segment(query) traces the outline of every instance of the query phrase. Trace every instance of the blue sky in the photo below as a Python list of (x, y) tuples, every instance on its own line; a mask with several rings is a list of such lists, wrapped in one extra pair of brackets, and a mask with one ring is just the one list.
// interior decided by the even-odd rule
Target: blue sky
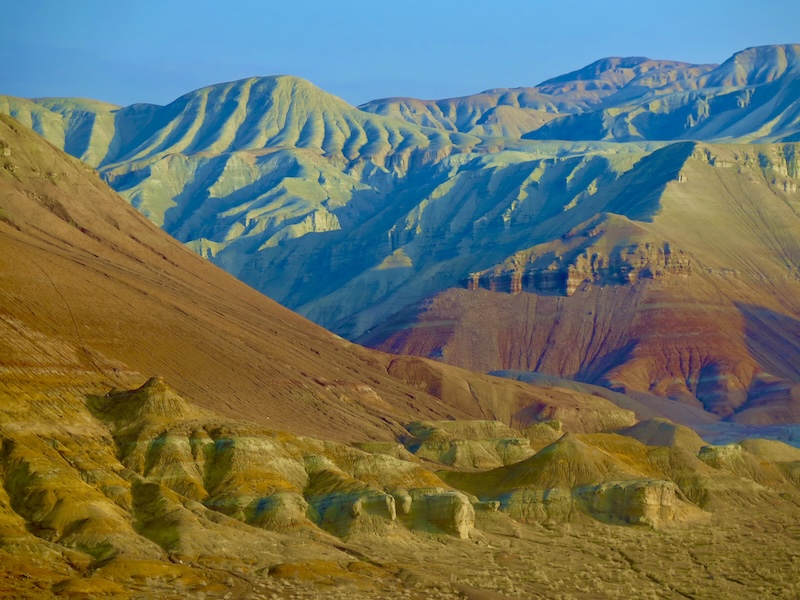
[(496, 87), (530, 86), (607, 56), (642, 56), (698, 62), (722, 62), (736, 51), (750, 46), (781, 43), (800, 43), (800, 3), (795, 0), (731, 0), (650, 2), (587, 0), (494, 0), (403, 0), (395, 2), (318, 0), (205, 2), (200, 0), (118, 2), (111, 0), (8, 0), (0, 26), (0, 93), (29, 97), (78, 95), (123, 104), (146, 102), (164, 104), (189, 91), (210, 84), (256, 75), (290, 74), (300, 76), (354, 104), (381, 97), (402, 95), (424, 98), (441, 98), (469, 94)]

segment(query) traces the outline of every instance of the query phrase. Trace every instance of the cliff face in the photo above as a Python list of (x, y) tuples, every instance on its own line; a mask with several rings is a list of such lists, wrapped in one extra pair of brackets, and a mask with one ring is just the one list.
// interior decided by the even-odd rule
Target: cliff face
[[(797, 195), (797, 147), (789, 144), (764, 146), (709, 146), (667, 147), (652, 154), (618, 179), (619, 195), (606, 196), (605, 210), (541, 244), (515, 251), (489, 268), (472, 272), (460, 282), (463, 292), (448, 291), (396, 316), (364, 340), (385, 349), (431, 356), (476, 370), (505, 369), (535, 371), (609, 385), (616, 389), (657, 394), (731, 419), (758, 424), (788, 422), (798, 415), (794, 391), (800, 379), (793, 363), (800, 355), (797, 337), (800, 244)], [(652, 172), (664, 172), (664, 164), (674, 165), (671, 178), (653, 191)], [(590, 201), (600, 203), (605, 193), (600, 187)], [(567, 222), (566, 211), (558, 222)]]
[(519, 252), (503, 263), (487, 270), (470, 274), (467, 284), (469, 290), (486, 289), (490, 291), (516, 294), (523, 292), (571, 296), (582, 285), (633, 285), (642, 280), (655, 280), (691, 274), (692, 262), (683, 250), (672, 249), (669, 242), (635, 240), (646, 236), (645, 230), (617, 243), (603, 238), (610, 229), (615, 234), (615, 228), (631, 229), (635, 228), (631, 222), (615, 216), (604, 215), (581, 227), (569, 232), (556, 241)]

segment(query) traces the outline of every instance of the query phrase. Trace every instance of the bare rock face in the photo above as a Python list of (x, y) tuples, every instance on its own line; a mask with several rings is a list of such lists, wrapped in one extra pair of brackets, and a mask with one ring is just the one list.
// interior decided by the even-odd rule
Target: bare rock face
[(523, 460), (533, 454), (529, 441), (513, 430), (498, 421), (443, 421), (429, 422), (412, 422), (405, 426), (410, 435), (403, 438), (406, 447), (416, 456), (450, 466), (472, 468), (493, 468)]
[(295, 492), (288, 491), (284, 492), (277, 492), (259, 500), (252, 507), (252, 514), (247, 521), (252, 525), (273, 531), (283, 531), (290, 532), (302, 527), (308, 527), (313, 525), (307, 516), (309, 505), (302, 495)]
[(674, 521), (679, 511), (677, 499), (678, 490), (674, 482), (654, 480), (640, 480), (638, 481), (611, 482), (575, 489), (573, 494), (583, 509), (594, 517), (607, 522), (644, 525), (655, 527)]
[(462, 492), (437, 489), (415, 489), (407, 491), (411, 499), (409, 516), (411, 522), (415, 523), (415, 528), (426, 529), (430, 531), (432, 525), (434, 531), (441, 531), (455, 536), (461, 539), (467, 539), (475, 523), (475, 511), (468, 497)]
[(369, 534), (382, 534), (388, 531), (390, 523), (395, 521), (396, 517), (395, 501), (392, 496), (381, 491), (368, 489), (363, 491), (347, 492), (334, 492), (323, 495), (309, 497), (311, 507), (317, 515), (316, 521), (323, 528), (341, 537), (354, 533)]
[(497, 498), (501, 510), (513, 519), (525, 523), (543, 523), (549, 521), (568, 521), (573, 519), (576, 513), (576, 506), (570, 490), (564, 486), (544, 489), (524, 488), (511, 491)]
[[(751, 480), (759, 487), (779, 487), (784, 484), (787, 470), (783, 461), (774, 463), (752, 453), (741, 444), (731, 444), (723, 446), (704, 446), (697, 455), (700, 460), (715, 469), (728, 473), (737, 477)], [(759, 450), (759, 445), (755, 445), (754, 449)], [(789, 456), (789, 452), (797, 449), (792, 449), (784, 455)]]
[(735, 471), (742, 471), (745, 467), (744, 454), (744, 450), (740, 444), (730, 444), (723, 446), (714, 446), (710, 445), (702, 447), (698, 454), (698, 458), (710, 466), (719, 469), (723, 469)]
[[(669, 277), (690, 275), (692, 271), (692, 262), (683, 250), (675, 249), (669, 242), (649, 236), (624, 217), (613, 215), (600, 215), (565, 234), (561, 239), (518, 252), (501, 263), (488, 269), (470, 274), (467, 284), (469, 290), (486, 289), (490, 291), (517, 294), (521, 292), (540, 293), (554, 293), (570, 296), (584, 283), (598, 285), (629, 285), (641, 280), (658, 280)], [(620, 230), (624, 231), (628, 239), (616, 237)]]

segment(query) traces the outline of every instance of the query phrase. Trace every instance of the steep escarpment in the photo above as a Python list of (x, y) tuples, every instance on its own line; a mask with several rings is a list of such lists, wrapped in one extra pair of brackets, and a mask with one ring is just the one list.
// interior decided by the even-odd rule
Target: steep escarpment
[[(690, 145), (682, 148), (681, 161), (672, 147), (652, 153), (671, 160), (673, 177), (655, 189), (642, 183), (628, 186), (627, 203), (618, 198), (609, 199), (600, 213), (547, 242), (515, 252), (493, 267), (468, 274), (461, 290), (451, 289), (412, 309), (397, 314), (380, 331), (362, 339), (388, 350), (434, 357), (475, 370), (536, 371), (603, 384), (615, 389), (658, 394), (745, 423), (793, 422), (798, 344), (795, 335), (799, 259), (796, 146), (727, 146)], [(619, 179), (637, 183), (636, 170), (648, 167), (643, 161)], [(482, 315), (497, 315), (490, 325)]]

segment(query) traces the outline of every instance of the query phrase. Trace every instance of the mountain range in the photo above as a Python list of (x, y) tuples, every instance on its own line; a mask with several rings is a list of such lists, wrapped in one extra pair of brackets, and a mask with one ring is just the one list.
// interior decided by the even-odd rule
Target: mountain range
[[(600, 387), (516, 373), (497, 378), (418, 357), (388, 355), (347, 342), (259, 294), (173, 240), (114, 193), (88, 166), (56, 149), (21, 123), (0, 115), (0, 525), (0, 596), (16, 598), (372, 598), (381, 596), (510, 599), (571, 594), (686, 597), (735, 596), (745, 590), (797, 591), (793, 565), (800, 555), (796, 532), (800, 451), (780, 442), (755, 438), (724, 446), (709, 445), (693, 430), (664, 417), (704, 422), (703, 411), (652, 395), (631, 397)], [(677, 575), (663, 578), (665, 564)]]
[[(155, 224), (246, 283), (340, 335), (390, 351), (418, 354), (477, 371), (534, 371), (640, 393), (654, 393), (753, 425), (797, 421), (799, 280), (798, 163), (800, 45), (749, 48), (717, 66), (633, 58), (608, 58), (531, 88), (491, 90), (478, 95), (438, 101), (393, 98), (354, 107), (302, 80), (287, 76), (250, 79), (203, 88), (164, 106), (136, 105), (122, 108), (91, 100), (1, 98), (0, 110), (32, 127), (52, 143), (98, 169), (105, 181)], [(498, 324), (475, 323), (488, 305), (506, 316)], [(493, 291), (490, 301), (464, 290)]]
[(254, 78), (197, 90), (166, 106), (119, 107), (92, 100), (0, 98), (0, 150), (0, 597), (219, 598), (409, 598), (690, 597), (797, 596), (800, 453), (795, 445), (800, 403), (800, 215), (797, 106), (798, 45), (746, 49), (718, 67), (636, 58), (609, 58), (537, 86), (440, 101), (386, 99), (354, 107), (294, 77)]

